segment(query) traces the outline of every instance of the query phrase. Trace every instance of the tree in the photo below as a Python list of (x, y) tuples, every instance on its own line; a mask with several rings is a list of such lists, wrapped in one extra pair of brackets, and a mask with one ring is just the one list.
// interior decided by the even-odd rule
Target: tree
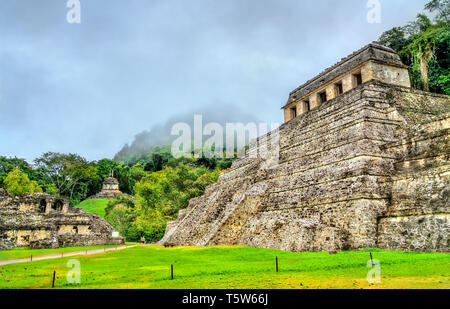
[(397, 27), (383, 33), (380, 38), (381, 43), (390, 47), (397, 51), (404, 63), (410, 66), (409, 71), (413, 88), (440, 93), (449, 93), (449, 72), (448, 68), (450, 62), (448, 50), (450, 49), (450, 27), (448, 19), (450, 8), (450, 0), (433, 0), (426, 5), (426, 10), (438, 13), (434, 24), (426, 14), (418, 14), (415, 21), (409, 23), (403, 27)]
[(426, 9), (431, 12), (436, 12), (438, 13), (435, 19), (437, 21), (448, 21), (450, 16), (450, 0), (432, 0), (432, 1), (426, 4), (425, 9)]
[(380, 43), (397, 51), (400, 51), (406, 44), (407, 40), (405, 36), (405, 32), (403, 28), (401, 27), (394, 27), (394, 28), (383, 33), (379, 39)]
[(55, 196), (58, 196), (59, 194), (58, 188), (57, 188), (55, 184), (51, 183), (53, 184), (49, 184), (45, 189), (45, 192), (48, 194)]
[(444, 90), (447, 95), (450, 95), (450, 70), (447, 70), (446, 74), (441, 75), (439, 78), (439, 83), (443, 85), (442, 86)]
[(25, 193), (33, 193), (42, 192), (41, 188), (36, 181), (31, 181), (28, 176), (19, 169), (16, 168), (10, 172), (5, 179), (4, 182), (6, 190), (13, 196), (18, 196)]
[(105, 210), (105, 220), (113, 226), (115, 230), (119, 232), (121, 236), (126, 237), (127, 241), (138, 241), (142, 234), (138, 230), (135, 224), (136, 215), (135, 210), (134, 200), (127, 196), (120, 196), (113, 199), (110, 199)]
[(138, 240), (137, 229), (133, 226), (133, 222), (135, 217), (132, 211), (123, 204), (118, 204), (111, 209), (105, 217), (105, 220), (113, 226), (115, 230), (119, 232), (121, 236), (126, 237), (127, 241), (134, 240)]
[(9, 158), (1, 156), (0, 157), (0, 186), (3, 184), (4, 180), (10, 172), (17, 168), (19, 169), (27, 175), (30, 179), (34, 180), (38, 180), (37, 176), (33, 168), (26, 160), (18, 158)]
[(434, 55), (433, 49), (434, 45), (434, 36), (430, 34), (428, 30), (433, 26), (429, 18), (423, 14), (418, 14), (415, 21), (410, 23), (405, 27), (410, 35), (410, 39), (407, 45), (404, 47), (403, 52), (407, 53), (416, 69), (419, 70), (422, 81), (422, 88), (426, 91), (430, 91), (429, 84), (429, 62), (433, 59)]
[(34, 161), (36, 166), (41, 172), (42, 174), (51, 179), (52, 183), (56, 186), (60, 195), (69, 199), (74, 204), (78, 203), (89, 195), (93, 194), (98, 190), (101, 185), (101, 179), (97, 173), (94, 163), (90, 163), (84, 158), (75, 154), (63, 154), (51, 152), (45, 153)]
[(98, 175), (103, 179), (109, 177), (110, 173), (111, 169), (112, 170), (115, 172), (117, 168), (120, 164), (112, 160), (108, 159), (102, 159), (97, 162), (96, 167)]
[(179, 210), (187, 207), (190, 199), (202, 195), (207, 186), (217, 181), (218, 175), (218, 170), (212, 171), (203, 166), (197, 167), (195, 162), (185, 163), (190, 161), (180, 160), (170, 160), (169, 166), (164, 166), (162, 170), (148, 173), (136, 184), (134, 189), (136, 193), (135, 213), (137, 217), (134, 223), (138, 231), (144, 234), (146, 238), (154, 240), (159, 239), (163, 236), (167, 222), (173, 220), (177, 215)]

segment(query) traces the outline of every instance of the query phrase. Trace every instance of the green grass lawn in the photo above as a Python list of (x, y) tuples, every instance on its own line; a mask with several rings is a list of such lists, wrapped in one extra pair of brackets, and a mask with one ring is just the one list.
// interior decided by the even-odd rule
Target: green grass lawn
[[(66, 278), (69, 269), (65, 266), (72, 257), (0, 266), (0, 288), (50, 288), (53, 271), (56, 270), (56, 288), (162, 288), (166, 289), (179, 288), (183, 289), (236, 288), (248, 289), (259, 288), (286, 288), (290, 289), (327, 288), (450, 288), (450, 253), (427, 253), (390, 251), (375, 249), (371, 250), (375, 259), (381, 262), (381, 284), (369, 284), (366, 279), (368, 271), (369, 251), (340, 252), (334, 255), (326, 253), (297, 253), (275, 250), (244, 247), (239, 246), (165, 248), (154, 245), (139, 245), (133, 248), (90, 256), (75, 257), (81, 262), (81, 285), (68, 284)], [(279, 273), (275, 272), (275, 255), (279, 260)], [(174, 281), (170, 277), (170, 264), (174, 265)]]
[(106, 217), (105, 216), (105, 209), (109, 200), (109, 199), (104, 198), (102, 199), (89, 199), (82, 202), (76, 206), (74, 207), (78, 208), (82, 208), (88, 213), (93, 213), (97, 214), (102, 218)]

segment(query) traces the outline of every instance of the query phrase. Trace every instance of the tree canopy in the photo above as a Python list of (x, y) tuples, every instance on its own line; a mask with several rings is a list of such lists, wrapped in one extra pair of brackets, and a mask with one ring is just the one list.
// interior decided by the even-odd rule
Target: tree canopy
[(21, 195), (25, 193), (31, 193), (42, 192), (41, 188), (36, 181), (30, 180), (28, 176), (18, 168), (14, 168), (11, 172), (9, 172), (7, 176), (4, 180), (4, 184), (7, 191), (13, 196), (17, 196)]
[(434, 0), (426, 4), (425, 8), (428, 12), (436, 15), (433, 22), (426, 14), (418, 14), (415, 20), (402, 27), (396, 27), (382, 34), (379, 41), (383, 44), (394, 49), (400, 56), (405, 64), (409, 66), (412, 87), (417, 89), (439, 93), (450, 94), (450, 72), (449, 68), (450, 60), (450, 25), (449, 21), (450, 11), (450, 0)]

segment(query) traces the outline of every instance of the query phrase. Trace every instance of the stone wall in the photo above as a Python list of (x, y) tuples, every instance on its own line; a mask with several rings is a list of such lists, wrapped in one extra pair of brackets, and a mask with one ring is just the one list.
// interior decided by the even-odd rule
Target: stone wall
[[(114, 230), (108, 223), (95, 214), (87, 214), (81, 209), (76, 209), (69, 206), (67, 200), (55, 197), (45, 194), (26, 194), (19, 197), (13, 198), (4, 190), (0, 190), (0, 250), (10, 249), (16, 246), (28, 246), (32, 248), (55, 248), (69, 246), (81, 246), (107, 244), (120, 244), (124, 242), (123, 238), (113, 238), (112, 234)], [(60, 205), (61, 209), (54, 209), (56, 206)]]
[[(364, 83), (373, 80), (377, 80), (386, 83), (399, 86), (410, 87), (410, 80), (407, 66), (403, 65), (398, 55), (391, 49), (374, 42), (364, 47), (360, 50), (343, 59), (338, 63), (307, 82), (290, 93), (287, 104), (283, 107), (284, 111), (284, 121), (288, 122), (297, 117), (319, 106), (324, 103), (321, 94), (325, 94), (325, 101), (331, 100), (357, 87), (360, 83)], [(358, 75), (361, 81), (358, 81)]]
[(339, 62), (333, 66), (327, 69), (312, 79), (306, 82), (290, 93), (290, 100), (303, 97), (309, 93), (314, 91), (322, 87), (337, 77), (344, 75), (360, 65), (369, 61), (374, 61), (381, 62), (400, 67), (407, 68), (402, 62), (397, 53), (392, 49), (375, 42), (373, 42), (344, 58)]
[[(258, 151), (259, 143), (249, 149), (247, 157), (235, 161), (231, 169), (221, 174), (217, 183), (208, 187), (203, 196), (191, 200), (188, 208), (181, 212), (177, 220), (169, 224), (165, 235), (160, 243), (167, 246), (233, 244), (298, 251), (331, 251), (377, 247), (392, 249), (425, 250), (449, 250), (449, 157), (450, 151), (448, 140), (450, 105), (449, 97), (417, 91), (372, 80), (281, 126), (279, 133), (279, 161), (269, 164), (265, 158), (253, 158), (250, 154)], [(270, 135), (259, 140), (271, 139)]]

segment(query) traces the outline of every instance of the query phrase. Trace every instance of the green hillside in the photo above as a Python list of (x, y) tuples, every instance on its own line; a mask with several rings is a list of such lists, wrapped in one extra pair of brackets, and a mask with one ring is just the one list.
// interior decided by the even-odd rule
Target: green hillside
[(82, 202), (76, 206), (74, 207), (77, 208), (82, 208), (88, 213), (92, 213), (97, 214), (102, 218), (106, 217), (105, 216), (105, 210), (107, 206), (109, 199), (104, 198), (102, 199), (89, 199)]

